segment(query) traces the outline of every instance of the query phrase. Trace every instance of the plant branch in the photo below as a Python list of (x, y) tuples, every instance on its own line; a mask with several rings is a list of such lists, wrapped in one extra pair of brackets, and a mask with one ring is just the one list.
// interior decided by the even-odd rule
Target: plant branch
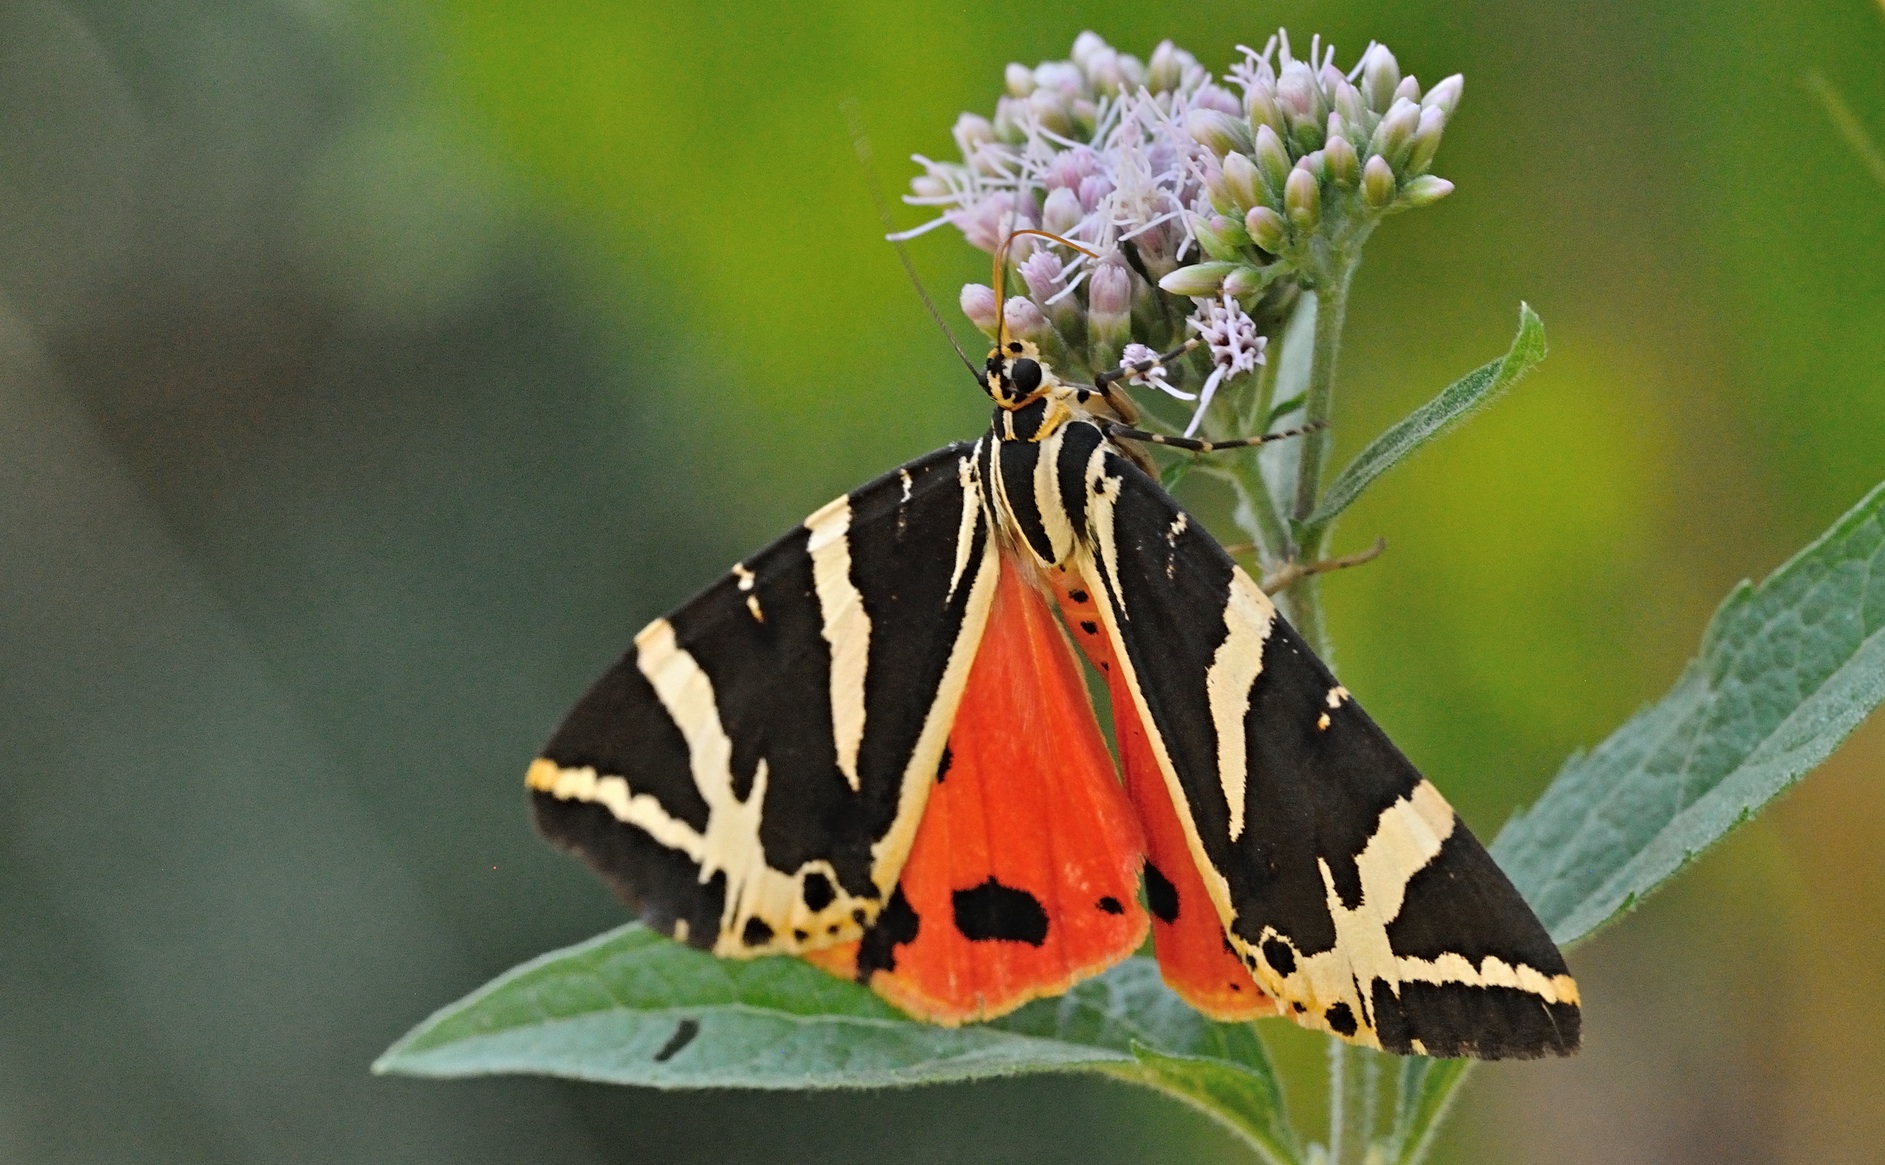
[[(1332, 412), (1336, 372), (1349, 288), (1355, 264), (1344, 257), (1331, 260), (1332, 275), (1318, 285), (1311, 368), (1304, 404), (1304, 423), (1322, 426), (1305, 435), (1299, 457), (1292, 513), (1298, 522), (1315, 513), (1320, 492), (1322, 473), (1332, 435), (1327, 425)], [(1318, 581), (1308, 576), (1291, 591), (1290, 605), (1295, 625), (1313, 651), (1326, 662), (1332, 662), (1332, 652), (1321, 608)], [(1312, 537), (1313, 545), (1291, 545), (1291, 558), (1315, 563), (1321, 556), (1323, 536), (1320, 531)]]

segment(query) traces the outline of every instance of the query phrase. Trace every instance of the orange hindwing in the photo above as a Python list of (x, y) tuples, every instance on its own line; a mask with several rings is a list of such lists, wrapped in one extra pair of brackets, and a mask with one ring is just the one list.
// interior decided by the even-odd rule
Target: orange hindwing
[(865, 939), (805, 956), (830, 971), (867, 980), (878, 993), (918, 1019), (950, 1025), (997, 1017), (1034, 998), (1053, 995), (1130, 955), (1143, 940), (1149, 923), (1136, 895), (1143, 845), (1140, 830), (1098, 727), (1077, 659), (1041, 594), (1022, 577), (1024, 568), (1004, 554), (997, 593), (949, 738), (950, 742), (894, 897)]

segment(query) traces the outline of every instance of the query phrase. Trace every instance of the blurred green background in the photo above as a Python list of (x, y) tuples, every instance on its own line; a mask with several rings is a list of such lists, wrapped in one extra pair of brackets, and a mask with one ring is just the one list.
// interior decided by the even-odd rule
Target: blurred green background
[[(1731, 583), (1767, 572), (1885, 475), (1885, 195), (1805, 84), (1818, 70), (1875, 132), (1885, 131), (1885, 19), (1871, 2), (1155, 2), (702, 4), (5, 1), (0, 11), (0, 1159), (8, 1162), (1237, 1161), (1235, 1146), (1184, 1109), (1098, 1080), (1062, 1079), (850, 1096), (662, 1094), (522, 1079), (437, 1083), (369, 1077), (367, 1063), (414, 1021), (517, 961), (620, 922), (621, 910), (588, 873), (531, 835), (521, 771), (567, 705), (643, 624), (833, 494), (984, 423), (984, 410), (885, 247), (837, 105), (855, 97), (890, 184), (910, 151), (946, 154), (956, 113), (991, 110), (1005, 62), (1061, 57), (1084, 27), (1141, 56), (1169, 35), (1217, 70), (1280, 24), (1334, 38), (1345, 66), (1374, 37), (1425, 81), (1464, 71), (1467, 95), (1437, 165), (1459, 193), (1379, 232), (1357, 285), (1338, 406), (1338, 444), (1349, 451), (1455, 376), (1503, 351), (1524, 298), (1551, 329), (1552, 359), (1508, 400), (1386, 483), (1346, 520), (1338, 550), (1387, 536), (1390, 554), (1326, 587), (1344, 679), (1487, 836), (1577, 749), (1666, 688)], [(1497, 1067), (1476, 1077), (1440, 1150), (1447, 1161), (1862, 1162), (1885, 1140), (1885, 724), (1871, 723), (1813, 779), (1637, 914), (1572, 956), (1588, 1004), (1587, 1051), (1569, 1062)], [(942, 231), (914, 246), (944, 309), (985, 261)], [(1313, 1076), (1316, 1046), (1283, 1032), (1283, 1055)], [(1223, 531), (1225, 505), (1203, 482), (1189, 499)]]

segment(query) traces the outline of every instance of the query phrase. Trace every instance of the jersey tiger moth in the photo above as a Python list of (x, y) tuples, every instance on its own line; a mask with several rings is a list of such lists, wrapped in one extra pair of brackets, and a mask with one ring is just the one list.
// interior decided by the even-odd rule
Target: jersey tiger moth
[[(915, 1018), (950, 1025), (990, 1018), (1066, 988), (1132, 954), (1150, 929), (1165, 982), (1200, 1011), (1223, 1021), (1277, 1015), (1386, 1052), (1491, 1058), (1568, 1054), (1579, 1045), (1578, 991), (1547, 931), (1458, 816), (1308, 649), (1257, 584), (1149, 475), (1133, 440), (1211, 451), (1215, 446), (1133, 430), (1134, 409), (1105, 376), (1096, 387), (1061, 383), (1030, 343), (1001, 339), (978, 379), (997, 405), (988, 434), (923, 456), (837, 499), (667, 617), (654, 621), (568, 715), (526, 777), (540, 832), (586, 859), (649, 926), (725, 958), (790, 953), (867, 984)], [(1110, 692), (1119, 765), (1106, 750), (1071, 640), (1102, 675)]]

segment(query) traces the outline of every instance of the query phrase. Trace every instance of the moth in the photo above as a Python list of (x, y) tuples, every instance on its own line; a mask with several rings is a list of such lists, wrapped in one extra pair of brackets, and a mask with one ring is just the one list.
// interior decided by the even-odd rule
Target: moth
[[(1568, 1054), (1579, 1046), (1579, 992), (1548, 932), (1458, 816), (1306, 646), (1255, 581), (1151, 476), (1138, 442), (1208, 452), (1269, 438), (1215, 444), (1145, 433), (1118, 381), (1151, 362), (1076, 384), (1061, 382), (1033, 344), (1001, 335), (976, 378), (996, 406), (987, 433), (918, 458), (833, 501), (665, 618), (654, 620), (566, 717), (526, 776), (539, 831), (587, 860), (649, 927), (726, 958), (792, 954), (865, 984), (914, 1017), (946, 1026), (991, 1018), (1065, 989), (1134, 953), (1149, 931), (1165, 983), (1203, 1014), (1225, 1021), (1277, 1015), (1386, 1052), (1494, 1058)], [(1094, 716), (1079, 654), (1103, 676), (1114, 720), (1117, 767)]]

